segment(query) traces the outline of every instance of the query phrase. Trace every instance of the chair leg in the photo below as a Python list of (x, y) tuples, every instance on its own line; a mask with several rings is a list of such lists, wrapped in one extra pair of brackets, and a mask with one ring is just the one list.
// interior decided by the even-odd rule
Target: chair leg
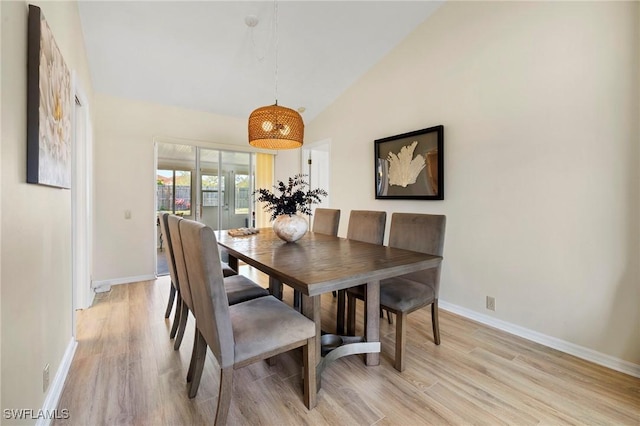
[(194, 339), (192, 353), (189, 367), (186, 379), (187, 383), (189, 383), (193, 380), (195, 367), (198, 354), (200, 349), (198, 346), (202, 341), (198, 337), (199, 331), (196, 323), (196, 326)]
[(183, 339), (186, 328), (188, 318), (188, 314), (189, 310), (186, 304), (182, 300), (182, 304), (178, 329), (174, 343), (174, 350), (178, 350), (180, 346)]
[(336, 334), (341, 336), (344, 332), (345, 318), (346, 290), (339, 290), (337, 296), (337, 303), (338, 303), (337, 307), (336, 330)]
[(189, 387), (188, 394), (189, 398), (194, 398), (197, 394), (206, 358), (207, 344), (199, 330), (196, 330), (196, 334), (195, 338), (198, 341), (194, 343), (194, 350), (197, 346), (197, 349), (195, 355), (195, 359), (192, 377)]
[(405, 359), (406, 333), (406, 314), (402, 313), (396, 313), (396, 336), (395, 367), (397, 371), (403, 372), (405, 368)]
[(165, 313), (165, 318), (169, 318), (174, 301), (176, 293), (176, 289), (172, 281), (170, 289), (170, 293), (168, 301), (168, 304)]
[(230, 367), (222, 368), (221, 373), (219, 390), (218, 401), (214, 425), (226, 425), (231, 401), (233, 384), (233, 368), (231, 365)]
[(438, 311), (438, 301), (439, 300), (435, 299), (431, 306), (432, 316), (432, 324), (434, 337), (434, 341), (436, 345), (440, 345), (440, 334), (439, 330)]
[(355, 336), (355, 323), (356, 303), (356, 298), (348, 294), (347, 295), (347, 335), (351, 336)]
[(316, 347), (315, 349), (316, 342), (315, 337), (307, 339), (307, 344), (303, 348), (304, 387), (304, 401), (307, 408), (312, 410), (317, 404), (317, 389), (316, 366)]
[[(391, 324), (393, 324), (393, 322), (391, 314), (389, 310), (386, 310), (387, 314), (388, 323)], [(384, 318), (384, 313), (385, 309), (381, 306), (380, 309), (380, 318)]]
[(174, 316), (172, 327), (170, 333), (170, 337), (171, 339), (175, 338), (180, 322), (180, 318), (183, 302), (179, 291), (178, 290), (177, 295), (176, 306)]

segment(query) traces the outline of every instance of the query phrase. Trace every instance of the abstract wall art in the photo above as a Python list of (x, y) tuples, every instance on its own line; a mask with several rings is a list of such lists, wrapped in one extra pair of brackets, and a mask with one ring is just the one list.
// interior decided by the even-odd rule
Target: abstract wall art
[(39, 7), (29, 4), (28, 33), (27, 100), (27, 182), (67, 189), (71, 187), (71, 171), (72, 153), (71, 148), (72, 126), (72, 93), (70, 73), (48, 25)]

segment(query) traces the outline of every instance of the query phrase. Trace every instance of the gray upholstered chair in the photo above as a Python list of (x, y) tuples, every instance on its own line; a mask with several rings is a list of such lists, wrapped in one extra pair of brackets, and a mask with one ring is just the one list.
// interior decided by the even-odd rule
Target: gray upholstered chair
[(313, 222), (312, 231), (328, 235), (337, 236), (340, 218), (340, 210), (338, 209), (316, 208), (313, 215)]
[[(404, 357), (406, 341), (406, 315), (425, 306), (431, 305), (432, 325), (435, 345), (440, 345), (440, 337), (438, 321), (438, 301), (441, 266), (384, 280), (380, 284), (380, 306), (396, 314), (396, 335), (395, 368), (399, 371), (403, 371), (405, 367)], [(392, 215), (388, 246), (442, 256), (444, 243), (446, 217), (442, 215), (395, 213)], [(356, 298), (364, 300), (366, 289), (356, 287), (347, 290), (348, 302), (348, 331), (353, 331), (355, 327), (355, 302)]]
[(179, 308), (180, 312), (178, 331), (175, 337), (174, 346), (175, 350), (179, 349), (185, 332), (189, 311), (193, 311), (193, 302), (187, 275), (186, 271), (186, 267), (179, 230), (179, 222), (184, 219), (175, 215), (169, 215), (167, 219), (168, 225), (168, 239), (171, 244), (174, 257), (176, 273), (179, 285), (179, 293), (181, 297), (179, 300), (180, 304)]
[(165, 313), (165, 318), (169, 318), (172, 307), (177, 296), (176, 306), (173, 323), (170, 334), (170, 338), (174, 338), (178, 329), (180, 310), (182, 303), (176, 271), (173, 249), (171, 244), (168, 226), (168, 219), (169, 213), (161, 213), (159, 216), (159, 221), (162, 234), (166, 240), (164, 252), (168, 266), (171, 282), (170, 294), (167, 307)]
[(303, 347), (304, 383), (304, 402), (308, 409), (314, 408), (316, 404), (316, 386), (315, 323), (294, 310), (272, 296), (266, 296), (230, 306), (225, 295), (224, 281), (219, 261), (211, 261), (218, 258), (218, 250), (215, 235), (210, 227), (190, 220), (183, 220), (179, 225), (195, 309), (196, 325), (196, 359), (188, 395), (195, 398), (206, 359), (207, 347), (211, 349), (221, 370), (215, 425), (226, 424), (233, 387), (233, 370), (299, 347)]
[[(180, 291), (173, 250), (168, 223), (168, 218), (170, 214), (165, 212), (159, 214), (158, 221), (161, 229), (161, 233), (166, 241), (166, 249), (164, 250), (171, 280), (171, 287), (167, 307), (165, 313), (165, 318), (169, 318), (175, 300), (177, 299), (173, 322), (170, 334), (170, 338), (175, 338), (180, 322), (181, 310), (183, 303)], [(230, 267), (227, 263), (221, 261), (224, 277), (237, 275), (237, 272)]]
[[(384, 240), (385, 227), (386, 223), (386, 212), (380, 211), (352, 210), (350, 214), (347, 232), (347, 239), (359, 241), (374, 244), (382, 245)], [(336, 334), (344, 334), (345, 301), (346, 295), (346, 290), (340, 290), (338, 293), (338, 300), (336, 324)]]
[[(183, 219), (174, 215), (168, 216), (169, 234), (171, 241), (175, 260), (176, 272), (183, 301), (174, 348), (178, 349), (181, 343), (186, 327), (189, 311), (193, 312), (193, 302), (190, 289), (189, 278), (187, 273), (182, 240), (179, 231), (179, 224)], [(242, 275), (234, 275), (224, 276), (223, 263), (220, 262), (223, 273), (225, 290), (229, 304), (231, 305), (255, 298), (264, 296), (269, 294), (267, 290)]]

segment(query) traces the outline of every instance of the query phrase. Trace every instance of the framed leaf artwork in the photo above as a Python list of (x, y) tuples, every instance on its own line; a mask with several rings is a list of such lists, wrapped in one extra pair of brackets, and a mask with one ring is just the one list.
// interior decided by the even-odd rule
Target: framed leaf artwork
[(401, 199), (444, 200), (443, 125), (433, 127), (375, 140), (375, 199)]

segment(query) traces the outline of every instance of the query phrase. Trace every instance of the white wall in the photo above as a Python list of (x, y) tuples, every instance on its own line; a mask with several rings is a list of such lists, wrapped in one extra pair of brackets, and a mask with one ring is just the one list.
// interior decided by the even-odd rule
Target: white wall
[[(26, 101), (27, 27), (28, 3), (22, 1), (4, 2), (0, 3), (2, 12), (1, 89), (2, 120), (1, 135), (0, 201), (3, 205), (0, 220), (1, 298), (1, 369), (2, 409), (40, 409), (46, 396), (42, 388), (43, 367), (50, 363), (50, 377), (53, 381), (72, 337), (71, 224), (70, 191), (26, 183)], [(91, 98), (91, 88), (76, 2), (33, 2), (41, 7), (69, 69), (75, 70), (85, 85), (84, 92)]]
[[(2, 383), (2, 304), (0, 301), (0, 384)], [(0, 66), (0, 136), (3, 135), (2, 130), (2, 123), (3, 119), (2, 110), (2, 66)], [(0, 173), (0, 243), (2, 240), (2, 173)], [(1, 244), (0, 247), (0, 296), (2, 293), (2, 267)], [(2, 32), (0, 27), (0, 60), (2, 57)], [(0, 385), (0, 408), (4, 407), (2, 396), (2, 386)], [(0, 164), (2, 164), (2, 145), (0, 142)], [(0, 24), (2, 21), (2, 8), (0, 4)]]
[[(208, 113), (117, 98), (97, 93), (94, 111), (96, 118), (94, 130), (95, 134), (94, 154), (95, 158), (94, 177), (95, 210), (94, 227), (94, 264), (93, 279), (94, 283), (126, 282), (155, 276), (155, 237), (156, 233), (154, 196), (155, 184), (154, 153), (154, 137), (177, 138), (194, 141), (202, 141), (203, 146), (214, 143), (248, 147), (246, 119), (231, 118)], [(127, 220), (124, 215), (124, 210), (130, 210), (133, 216)]]
[[(300, 154), (301, 149), (294, 149), (290, 150), (282, 150), (277, 153), (274, 174), (274, 179), (277, 181), (286, 181), (290, 177), (302, 172), (306, 173), (301, 163)], [(305, 141), (309, 141), (309, 139), (305, 136)], [(308, 126), (306, 122), (304, 126)]]
[[(352, 208), (446, 214), (448, 219), (440, 300), (631, 363), (640, 364), (639, 181), (639, 23), (638, 2), (448, 2), (307, 127), (306, 141), (332, 138), (331, 205), (342, 209), (344, 219)], [(375, 201), (373, 180), (373, 140), (440, 124), (445, 128), (445, 201)], [(485, 310), (485, 295), (496, 297), (496, 313)], [(348, 220), (341, 220), (340, 235), (345, 236)]]

